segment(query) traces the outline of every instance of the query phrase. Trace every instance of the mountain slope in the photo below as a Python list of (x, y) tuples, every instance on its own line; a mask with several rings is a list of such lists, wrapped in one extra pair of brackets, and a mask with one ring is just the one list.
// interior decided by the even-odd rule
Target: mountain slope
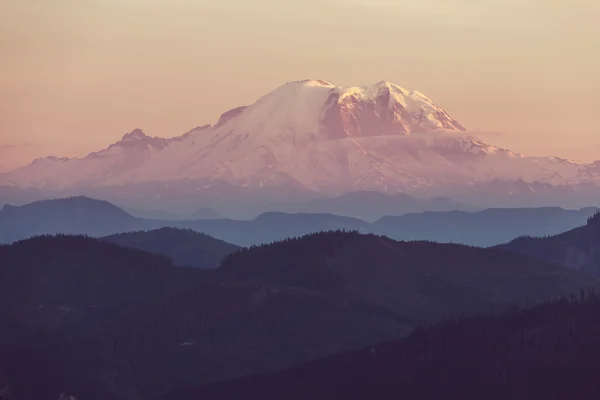
[(185, 230), (173, 228), (162, 228), (157, 230), (122, 233), (102, 238), (106, 241), (123, 246), (163, 255), (171, 258), (176, 265), (209, 269), (218, 267), (225, 256), (237, 251), (239, 247), (231, 244), (191, 230)]
[(137, 219), (110, 203), (103, 201), (95, 200), (84, 197), (73, 197), (71, 198), (41, 201), (18, 207), (6, 205), (0, 210), (0, 242), (10, 242), (38, 235), (53, 233), (85, 234), (93, 236), (101, 236), (141, 228), (141, 220)]
[(600, 274), (600, 215), (597, 211), (593, 216), (590, 217), (585, 225), (554, 236), (539, 237), (523, 236), (504, 244), (495, 247), (501, 249), (526, 255), (538, 259), (556, 263), (577, 270), (581, 269), (596, 274)]
[[(537, 281), (537, 289), (553, 291), (570, 283), (562, 277), (570, 276), (569, 270), (551, 264), (541, 263), (508, 252), (457, 245), (426, 242), (398, 242), (382, 236), (360, 234), (356, 232), (323, 232), (303, 237), (243, 250), (227, 256), (217, 273), (229, 278), (245, 280), (260, 279), (273, 283), (297, 286), (324, 287), (331, 291), (341, 290), (347, 295), (354, 291), (363, 297), (374, 296), (372, 300), (393, 308), (409, 304), (413, 307), (425, 307), (421, 310), (412, 309), (421, 318), (430, 315), (432, 308), (439, 307), (447, 312), (455, 305), (457, 310), (476, 309), (486, 303), (527, 302), (539, 300), (540, 293), (528, 293), (533, 281)], [(439, 303), (434, 303), (435, 296), (439, 296)], [(480, 301), (473, 303), (473, 299), (480, 296)], [(448, 294), (461, 292), (461, 296)], [(411, 301), (406, 301), (406, 296), (411, 297)]]
[(556, 234), (583, 224), (587, 219), (596, 212), (598, 208), (588, 208), (577, 210), (566, 210), (556, 207), (546, 208), (523, 208), (489, 209), (476, 212), (427, 212), (419, 214), (408, 214), (396, 217), (391, 216), (382, 218), (371, 225), (370, 230), (398, 240), (430, 240), (440, 242), (450, 242), (481, 246), (491, 246), (508, 241), (516, 237), (524, 235), (533, 235), (540, 236)]
[(386, 216), (393, 216), (428, 211), (451, 211), (456, 210), (473, 211), (477, 208), (470, 206), (442, 197), (438, 197), (426, 200), (416, 198), (402, 193), (392, 194), (370, 191), (361, 191), (357, 192), (351, 192), (335, 197), (329, 197), (313, 199), (305, 202), (298, 202), (283, 204), (266, 204), (255, 207), (253, 209), (294, 213), (324, 213), (347, 216), (362, 219), (368, 221), (374, 221)]
[[(445, 111), (419, 92), (407, 90), (387, 82), (361, 87), (340, 88), (323, 81), (308, 80), (289, 83), (262, 97), (253, 104), (224, 113), (217, 125), (199, 127), (181, 136), (170, 139), (152, 138), (137, 130), (125, 135), (121, 141), (81, 159), (43, 158), (23, 168), (0, 175), (0, 185), (22, 189), (37, 188), (57, 196), (76, 191), (91, 196), (102, 191), (108, 199), (127, 196), (141, 200), (139, 187), (153, 187), (152, 196), (145, 199), (147, 208), (160, 208), (172, 195), (180, 202), (191, 193), (201, 197), (207, 193), (220, 199), (227, 198), (220, 192), (224, 182), (235, 187), (265, 192), (272, 189), (309, 197), (311, 193), (338, 195), (353, 191), (401, 192), (422, 197), (434, 197), (469, 190), (482, 194), (486, 185), (503, 188), (509, 182), (523, 181), (526, 187), (510, 194), (506, 201), (529, 196), (537, 185), (549, 185), (555, 192), (566, 186), (589, 194), (596, 191), (596, 183), (600, 181), (600, 164), (582, 164), (557, 158), (526, 157), (485, 143), (475, 137), (462, 135), (464, 128)], [(257, 202), (264, 202), (269, 196), (258, 196)], [(218, 200), (214, 203), (201, 206), (218, 206)], [(189, 208), (195, 198), (185, 204)], [(542, 201), (539, 193), (535, 198)]]
[(290, 214), (275, 212), (267, 212), (249, 221), (224, 219), (210, 220), (187, 221), (179, 224), (182, 228), (192, 229), (240, 246), (249, 246), (269, 243), (288, 238), (297, 237), (313, 233), (332, 230), (358, 230), (365, 232), (369, 230), (369, 224), (365, 221), (353, 218), (327, 214)]
[[(94, 239), (79, 237), (39, 237), (0, 248), (0, 354), (10, 354), (11, 359), (21, 360), (22, 369), (16, 371), (0, 357), (0, 377), (8, 369), (10, 387), (24, 381), (30, 386), (48, 381), (46, 372), (51, 371), (57, 388), (45, 398), (56, 398), (61, 391), (84, 399), (143, 399), (185, 388), (252, 373), (272, 371), (334, 353), (360, 348), (407, 335), (415, 326), (431, 323), (452, 314), (469, 314), (493, 309), (500, 310), (518, 302), (530, 303), (578, 291), (597, 283), (557, 265), (534, 261), (505, 251), (426, 243), (400, 243), (376, 236), (334, 232), (318, 234), (234, 253), (225, 260), (222, 269), (175, 268), (168, 259)], [(28, 357), (26, 351), (35, 351), (35, 357)]]
[[(119, 233), (151, 230), (167, 227), (190, 229), (239, 246), (251, 246), (328, 230), (352, 230), (382, 234), (398, 240), (428, 240), (459, 243), (471, 245), (488, 246), (504, 243), (518, 236), (527, 235), (540, 236), (559, 233), (582, 225), (598, 209), (565, 210), (557, 207), (534, 209), (490, 209), (477, 212), (429, 212), (418, 214), (408, 214), (397, 217), (385, 217), (371, 224), (359, 219), (329, 214), (291, 214), (272, 212), (262, 214), (252, 220), (217, 219), (184, 221), (162, 220), (135, 218), (115, 206), (108, 203), (85, 198), (74, 198), (38, 202), (20, 207), (6, 206), (0, 213), (0, 242), (10, 242), (41, 234), (68, 233), (98, 237)], [(358, 210), (362, 204), (360, 193), (344, 196), (341, 201), (336, 200), (332, 203), (325, 201), (327, 205), (338, 205), (337, 211), (343, 212), (345, 203), (352, 209)], [(392, 196), (367, 192), (367, 204), (383, 196), (380, 211), (386, 206), (396, 207), (393, 198), (404, 199), (404, 196)], [(443, 200), (441, 204), (451, 204)]]
[(420, 329), (407, 339), (375, 346), (354, 352), (341, 354), (268, 375), (247, 377), (198, 388), (180, 391), (161, 398), (165, 400), (217, 399), (225, 400), (242, 398), (249, 393), (262, 400), (289, 399), (407, 399), (434, 400), (448, 397), (477, 400), (530, 399), (562, 400), (570, 398), (597, 398), (600, 394), (597, 377), (600, 373), (600, 363), (596, 355), (600, 348), (597, 338), (600, 333), (600, 300), (593, 296), (583, 302), (564, 300), (499, 315), (447, 321), (427, 329)]
[(110, 203), (82, 197), (51, 200), (37, 202), (18, 207), (6, 205), (0, 212), (0, 243), (8, 243), (43, 234), (82, 234), (94, 237), (98, 237), (127, 232), (153, 230), (170, 227), (194, 230), (240, 246), (261, 244), (321, 231), (341, 229), (352, 230), (367, 230), (368, 223), (357, 219), (326, 214), (301, 214), (265, 213), (250, 221), (242, 220), (216, 219), (181, 221), (136, 218)]
[(193, 212), (192, 214), (187, 216), (186, 220), (212, 219), (218, 219), (225, 218), (218, 211), (209, 207), (201, 207)]
[[(169, 181), (183, 179), (215, 178), (261, 186), (286, 183), (313, 189), (324, 185), (313, 180), (321, 180), (331, 174), (345, 174), (351, 157), (360, 157), (363, 151), (354, 139), (384, 135), (405, 136), (414, 132), (424, 132), (441, 129), (458, 130), (464, 129), (444, 111), (420, 93), (408, 91), (390, 83), (382, 82), (369, 87), (339, 88), (322, 81), (307, 80), (289, 83), (262, 97), (254, 104), (225, 115), (214, 128), (201, 127), (170, 140), (147, 137), (139, 129), (125, 135), (121, 141), (100, 152), (93, 153), (83, 159), (64, 159), (50, 158), (38, 160), (31, 165), (0, 177), (7, 185), (68, 187), (120, 185), (152, 181)], [(334, 139), (355, 138), (343, 143)], [(370, 156), (359, 162), (370, 163)], [(331, 171), (323, 176), (324, 170), (319, 165)], [(330, 156), (348, 158), (335, 160)]]

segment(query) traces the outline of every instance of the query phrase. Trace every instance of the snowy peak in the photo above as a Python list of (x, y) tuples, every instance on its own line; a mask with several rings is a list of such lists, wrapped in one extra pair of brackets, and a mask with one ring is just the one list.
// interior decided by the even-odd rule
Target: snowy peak
[(148, 138), (149, 139), (150, 137), (145, 134), (141, 129), (137, 128), (131, 132), (124, 135), (121, 141), (124, 142), (128, 142), (144, 140)]
[(411, 91), (386, 81), (382, 81), (373, 85), (345, 88), (336, 88), (331, 94), (326, 104), (323, 121), (335, 138), (347, 136), (352, 137), (394, 135), (408, 135), (412, 133), (425, 133), (438, 130), (464, 131), (463, 126), (455, 120), (445, 111), (424, 95), (417, 91)]
[(338, 87), (324, 80), (309, 79), (287, 83), (261, 98), (249, 107), (239, 107), (222, 115), (217, 126), (240, 134), (257, 133), (279, 141), (283, 138), (287, 141), (304, 142), (322, 139), (392, 135), (405, 135), (445, 130), (452, 131), (463, 131), (464, 127), (444, 110), (420, 92), (408, 90), (386, 81), (382, 81), (373, 85), (352, 87)]
[[(112, 148), (117, 147), (127, 149), (132, 149), (136, 148), (143, 149), (152, 149), (159, 150), (166, 147), (172, 139), (168, 139), (148, 136), (141, 129), (137, 128), (132, 131), (124, 135), (120, 141), (111, 145), (106, 151), (110, 151)], [(91, 153), (95, 155), (99, 153)]]
[(335, 85), (323, 80), (305, 79), (306, 80), (295, 81), (287, 83), (286, 85), (293, 85), (300, 84), (304, 86), (321, 87), (335, 88)]
[(241, 135), (248, 133), (265, 137), (271, 137), (279, 141), (283, 139), (287, 141), (308, 139), (307, 137), (318, 135), (321, 130), (321, 124), (320, 119), (324, 105), (330, 93), (335, 87), (323, 81), (313, 80), (305, 80), (287, 83), (283, 85), (259, 99), (249, 107), (231, 110), (223, 115), (218, 124), (223, 130), (232, 131)]

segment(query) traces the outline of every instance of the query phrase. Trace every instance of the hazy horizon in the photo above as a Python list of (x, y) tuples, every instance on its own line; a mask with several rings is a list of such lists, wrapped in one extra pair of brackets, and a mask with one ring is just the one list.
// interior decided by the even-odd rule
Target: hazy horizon
[(8, 0), (0, 3), (0, 156), (0, 171), (8, 170), (42, 156), (79, 156), (106, 147), (137, 127), (151, 136), (176, 137), (196, 126), (215, 123), (221, 113), (241, 105), (247, 105), (286, 82), (308, 78), (323, 79), (341, 86), (356, 86), (386, 80), (424, 93), (486, 142), (529, 155), (551, 155), (584, 161), (599, 159), (600, 137), (595, 115), (600, 99), (600, 56), (597, 51), (599, 32), (600, 5), (591, 1), (575, 0), (568, 8), (557, 1), (454, 1), (451, 7), (444, 1), (338, 0), (291, 2), (225, 0), (215, 4), (205, 1), (77, 0)]

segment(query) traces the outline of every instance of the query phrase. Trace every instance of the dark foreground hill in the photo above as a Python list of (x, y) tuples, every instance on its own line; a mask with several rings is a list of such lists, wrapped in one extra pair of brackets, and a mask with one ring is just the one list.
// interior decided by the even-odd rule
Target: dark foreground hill
[(348, 400), (391, 399), (436, 400), (446, 398), (472, 400), (541, 399), (545, 400), (592, 399), (600, 398), (600, 359), (597, 355), (600, 351), (600, 299), (594, 295), (584, 301), (564, 299), (527, 309), (516, 309), (503, 314), (446, 321), (430, 328), (417, 330), (409, 338), (327, 358), (269, 375), (253, 376), (173, 393), (161, 400), (230, 400), (243, 398), (249, 395), (260, 400), (341, 399)]
[(103, 240), (116, 244), (166, 256), (172, 259), (176, 265), (209, 269), (218, 267), (226, 256), (238, 250), (239, 247), (231, 244), (191, 230), (186, 230), (167, 227), (155, 230), (124, 233), (104, 237)]
[(354, 233), (328, 232), (236, 252), (226, 258), (221, 269), (175, 268), (170, 259), (102, 241), (78, 236), (39, 237), (0, 248), (0, 385), (7, 399), (56, 399), (63, 392), (81, 399), (141, 399), (248, 374), (269, 372), (325, 356), (404, 337), (417, 326), (430, 324), (452, 315), (466, 315), (506, 309), (515, 304), (529, 304), (576, 292), (582, 287), (596, 286), (597, 282), (568, 269), (499, 250), (420, 242), (404, 243), (377, 236)]
[(595, 275), (600, 275), (600, 213), (596, 213), (590, 217), (585, 225), (563, 233), (553, 236), (539, 237), (525, 236), (517, 238), (503, 245), (496, 246), (496, 248), (502, 249), (526, 255), (538, 259), (560, 264), (573, 269), (582, 270)]

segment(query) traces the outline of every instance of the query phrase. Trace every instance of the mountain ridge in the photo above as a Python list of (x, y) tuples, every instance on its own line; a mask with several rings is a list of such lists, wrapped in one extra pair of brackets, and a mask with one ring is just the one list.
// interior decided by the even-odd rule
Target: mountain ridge
[(37, 202), (17, 207), (7, 206), (0, 214), (0, 242), (11, 242), (42, 234), (84, 234), (95, 237), (134, 231), (147, 231), (167, 227), (193, 230), (239, 246), (251, 246), (322, 231), (343, 229), (385, 235), (397, 240), (430, 240), (482, 246), (490, 246), (504, 243), (521, 235), (544, 235), (557, 234), (583, 225), (598, 209), (593, 207), (569, 211), (559, 207), (542, 208), (490, 209), (468, 212), (463, 211), (427, 212), (384, 217), (371, 223), (362, 219), (328, 213), (302, 213), (266, 212), (248, 220), (226, 219), (176, 220), (149, 219), (134, 217), (116, 206), (106, 202), (86, 198), (62, 199)]
[(540, 260), (556, 263), (572, 269), (585, 271), (600, 277), (600, 212), (597, 211), (589, 217), (585, 225), (554, 235), (537, 236), (525, 235), (515, 238), (507, 243), (494, 246), (496, 248), (517, 253)]
[[(595, 354), (598, 350), (598, 330), (597, 316), (600, 311), (600, 301), (596, 293), (582, 293), (580, 300), (566, 298), (529, 307), (513, 309), (509, 312), (466, 318), (450, 319), (432, 326), (415, 330), (408, 338), (367, 347), (357, 351), (339, 354), (273, 373), (263, 375), (255, 374), (206, 386), (181, 390), (159, 398), (163, 400), (213, 399), (224, 400), (240, 399), (248, 392), (263, 400), (290, 399), (298, 400), (311, 399), (394, 399), (403, 398), (426, 400), (445, 398), (448, 393), (465, 400), (543, 399), (562, 400), (575, 397), (588, 398), (600, 394), (596, 378), (600, 372), (600, 364)], [(460, 360), (460, 368), (456, 367), (456, 360)]]
[(125, 247), (132, 248), (166, 256), (173, 260), (174, 264), (181, 267), (193, 267), (205, 269), (211, 269), (219, 267), (223, 259), (228, 255), (240, 249), (240, 247), (195, 231), (169, 227), (165, 227), (154, 230), (148, 231), (139, 231), (120, 233), (101, 238), (102, 240)]

